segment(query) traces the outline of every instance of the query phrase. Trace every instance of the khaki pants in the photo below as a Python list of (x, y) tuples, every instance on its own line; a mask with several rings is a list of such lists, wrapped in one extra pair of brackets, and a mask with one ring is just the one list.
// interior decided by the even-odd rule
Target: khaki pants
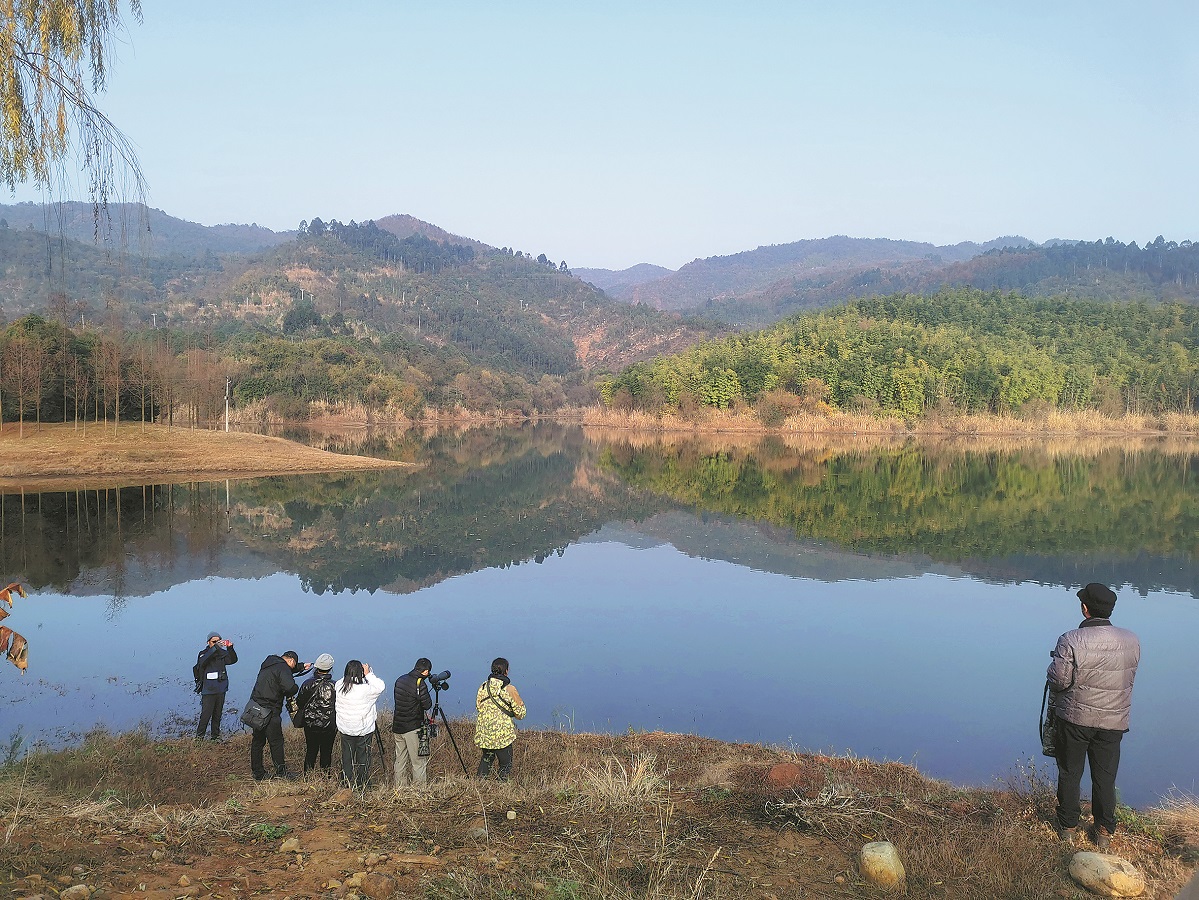
[[(419, 728), (402, 734), (394, 734), (395, 748), (394, 783), (396, 790), (414, 783), (422, 785), (427, 783), (427, 767), (428, 757), (418, 756), (419, 740)], [(409, 772), (409, 764), (411, 764), (411, 776)]]

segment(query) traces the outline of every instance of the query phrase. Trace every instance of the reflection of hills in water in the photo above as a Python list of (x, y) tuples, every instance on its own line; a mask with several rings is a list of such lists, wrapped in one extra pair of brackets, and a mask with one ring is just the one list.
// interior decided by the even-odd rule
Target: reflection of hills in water
[[(1087, 455), (1047, 454), (1033, 447), (1006, 451), (932, 449), (911, 443), (874, 449), (789, 449), (774, 439), (717, 448), (710, 439), (673, 439), (665, 443), (613, 441), (601, 454), (602, 462), (631, 484), (666, 496), (683, 506), (730, 521), (759, 523), (758, 537), (786, 535), (786, 547), (800, 541), (781, 563), (776, 552), (729, 550), (720, 544), (738, 540), (731, 532), (705, 541), (695, 525), (667, 538), (686, 552), (738, 561), (773, 571), (792, 573), (799, 558), (811, 577), (873, 577), (857, 574), (882, 559), (920, 571), (958, 572), (1000, 582), (1032, 581), (1069, 585), (1105, 577), (1112, 583), (1133, 585), (1139, 591), (1162, 589), (1199, 594), (1199, 490), (1199, 458), (1188, 450), (1128, 452), (1119, 446), (1090, 447)], [(812, 559), (813, 552), (832, 554), (822, 562)]]
[(260, 578), (281, 570), (297, 574), (306, 590), (410, 592), (457, 574), (542, 559), (581, 539), (640, 545), (669, 543), (688, 555), (734, 562), (753, 569), (818, 580), (902, 578), (930, 572), (995, 581), (1070, 585), (1096, 579), (1152, 590), (1199, 593), (1199, 504), (1193, 455), (1090, 447), (1085, 455), (1046, 454), (1030, 450), (932, 450), (909, 444), (847, 449), (788, 447), (774, 438), (716, 450), (700, 440), (591, 442), (577, 429), (545, 424), (521, 428), (322, 436), (322, 445), (420, 462), (419, 470), (268, 478), (245, 481), (6, 496), (0, 499), (0, 556), (6, 573), (35, 587), (81, 594), (144, 595), (204, 577)]
[(1151, 591), (1171, 591), (1199, 595), (1199, 562), (1183, 557), (1156, 557), (1145, 554), (1117, 558), (1109, 554), (1086, 554), (1055, 557), (1023, 555), (991, 560), (964, 560), (959, 563), (944, 563), (919, 555), (874, 555), (848, 551), (826, 542), (801, 539), (779, 527), (710, 514), (675, 511), (662, 513), (638, 523), (611, 523), (580, 542), (615, 541), (638, 549), (668, 544), (690, 557), (731, 562), (758, 571), (828, 582), (847, 580), (885, 580), (935, 574), (951, 577), (971, 577), (996, 584), (1031, 583), (1069, 587), (1095, 580), (1111, 584), (1127, 584), (1143, 595)]
[(62, 592), (143, 595), (190, 580), (212, 576), (256, 578), (282, 569), (298, 574), (305, 589), (316, 593), (381, 589), (402, 594), (457, 574), (543, 559), (612, 519), (644, 516), (661, 507), (661, 501), (640, 501), (617, 477), (591, 463), (594, 453), (576, 428), (533, 427), (443, 433), (420, 439), (408, 433), (370, 447), (380, 454), (415, 459), (423, 467), (410, 473), (381, 472), (264, 478), (226, 483), (176, 485), (5, 497), (0, 500), (0, 555), (6, 568), (34, 587), (52, 586)]

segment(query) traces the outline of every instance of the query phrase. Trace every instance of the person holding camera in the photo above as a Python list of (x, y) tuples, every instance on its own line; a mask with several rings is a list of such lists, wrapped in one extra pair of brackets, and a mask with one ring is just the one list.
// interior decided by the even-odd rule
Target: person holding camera
[[(250, 699), (265, 711), (265, 722), (253, 727), (250, 754), (251, 771), (255, 780), (263, 780), (269, 777), (282, 778), (294, 778), (293, 774), (287, 770), (284, 755), (284, 739), (281, 722), (284, 701), (299, 692), (294, 676), (305, 672), (312, 668), (312, 663), (300, 663), (296, 651), (289, 650), (280, 655), (270, 655), (262, 663)], [(263, 761), (264, 746), (269, 744), (275, 772), (268, 777)]]
[(397, 791), (412, 784), (423, 785), (427, 783), (427, 755), (420, 755), (420, 729), (429, 727), (424, 714), (433, 706), (426, 680), (431, 672), (431, 660), (423, 657), (417, 660), (412, 671), (398, 678), (393, 687), (394, 711), (392, 729), (395, 746), (394, 786)]
[(369, 785), (371, 761), (371, 740), (376, 735), (377, 717), (376, 701), (385, 689), (385, 683), (372, 672), (369, 665), (357, 660), (352, 660), (345, 665), (344, 677), (335, 684), (337, 694), (335, 716), (338, 731), (340, 735), (343, 775), (346, 782), (352, 789), (364, 791)]
[(226, 667), (239, 661), (232, 641), (222, 639), (218, 632), (213, 631), (208, 634), (205, 647), (198, 654), (197, 661), (193, 668), (196, 692), (201, 695), (201, 710), (195, 736), (197, 740), (203, 739), (206, 729), (210, 729), (210, 737), (214, 742), (220, 738), (221, 726), (224, 704), (229, 685)]
[(514, 720), (525, 718), (526, 708), (508, 676), (509, 664), (505, 658), (496, 658), (492, 663), (490, 675), (478, 690), (476, 700), (477, 717), (475, 731), (475, 744), (482, 749), (482, 757), (476, 775), (482, 779), (489, 775), (493, 762), (498, 762), (498, 776), (500, 780), (509, 780), (513, 762), (512, 748), (516, 735)]
[(1113, 626), (1110, 620), (1117, 598), (1115, 593), (1103, 584), (1090, 583), (1077, 592), (1084, 618), (1079, 627), (1058, 637), (1047, 674), (1056, 720), (1054, 739), (1058, 769), (1057, 796), (1057, 826), (1062, 841), (1073, 845), (1081, 813), (1080, 786), (1085, 761), (1090, 766), (1094, 825), (1093, 840), (1098, 849), (1106, 852), (1116, 828), (1116, 780), (1122, 737), (1129, 729), (1133, 685), (1140, 658), (1140, 641), (1132, 631)]
[(322, 652), (313, 663), (313, 675), (300, 686), (296, 699), (296, 714), (293, 721), (304, 728), (306, 749), (303, 771), (308, 772), (317, 766), (318, 754), (320, 767), (324, 772), (331, 768), (332, 750), (337, 734), (335, 713), (336, 705), (336, 692), (331, 676), (334, 660), (330, 654)]

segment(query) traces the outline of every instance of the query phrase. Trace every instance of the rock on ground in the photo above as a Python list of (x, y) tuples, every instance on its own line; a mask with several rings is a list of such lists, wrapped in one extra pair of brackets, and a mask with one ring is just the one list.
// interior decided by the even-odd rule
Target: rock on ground
[(1119, 898), (1137, 897), (1144, 892), (1146, 885), (1144, 877), (1131, 863), (1117, 856), (1086, 851), (1074, 853), (1069, 866), (1069, 872), (1072, 878), (1089, 891), (1104, 897)]
[(862, 849), (859, 859), (860, 872), (866, 880), (878, 887), (886, 889), (898, 889), (904, 885), (906, 874), (897, 850), (890, 841), (879, 841), (867, 844)]

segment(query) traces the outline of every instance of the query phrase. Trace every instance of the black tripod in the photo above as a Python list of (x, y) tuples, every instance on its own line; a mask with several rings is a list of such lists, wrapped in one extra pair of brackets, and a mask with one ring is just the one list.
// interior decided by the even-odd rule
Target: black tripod
[(436, 681), (430, 680), (429, 684), (434, 688), (434, 703), (428, 717), (430, 727), (435, 733), (437, 716), (439, 715), (462, 767), (463, 773), (469, 777), (469, 773), (455, 739), (454, 734), (439, 703), (439, 695), (441, 690), (448, 687), (448, 683), (444, 681)]

